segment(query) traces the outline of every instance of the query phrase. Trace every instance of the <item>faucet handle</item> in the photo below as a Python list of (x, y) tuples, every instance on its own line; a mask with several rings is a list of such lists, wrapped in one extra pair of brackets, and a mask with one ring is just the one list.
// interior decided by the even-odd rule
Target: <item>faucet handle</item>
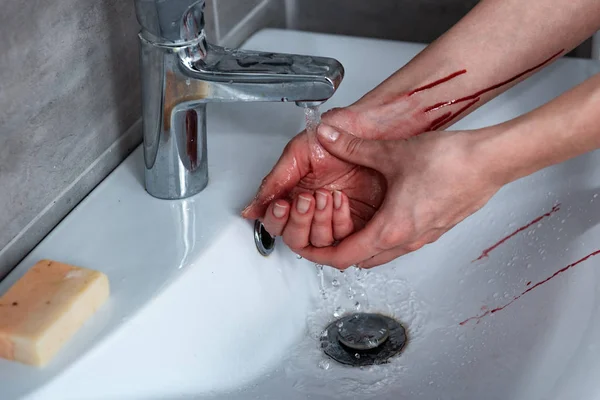
[(202, 36), (205, 24), (204, 15), (205, 0), (135, 0), (136, 16), (144, 32), (151, 34), (157, 42), (167, 44), (173, 44), (184, 43)]

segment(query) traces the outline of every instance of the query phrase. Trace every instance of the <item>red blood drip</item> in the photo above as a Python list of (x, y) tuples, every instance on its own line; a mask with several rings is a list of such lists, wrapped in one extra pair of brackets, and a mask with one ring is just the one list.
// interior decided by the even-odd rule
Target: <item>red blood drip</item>
[(432, 122), (426, 131), (430, 131), (435, 130), (435, 128), (438, 124), (443, 123), (450, 118), (452, 118), (452, 112), (447, 112), (441, 116), (432, 121)]
[(433, 126), (431, 130), (436, 130), (440, 128), (444, 125), (453, 120), (458, 116), (463, 113), (469, 108), (479, 101), (480, 99), (479, 97), (474, 100), (450, 116), (450, 118), (446, 119), (440, 123), (437, 124)]
[(540, 216), (524, 226), (519, 228), (515, 231), (509, 235), (505, 237), (496, 243), (492, 246), (484, 250), (478, 258), (472, 261), (473, 262), (478, 261), (489, 256), (489, 253), (505, 242), (519, 233), (525, 230), (535, 224), (541, 221), (541, 220), (550, 216), (554, 213), (560, 210), (560, 204), (557, 204), (548, 212)]
[[(453, 114), (446, 113), (432, 121), (427, 131), (436, 130), (454, 119), (480, 100), (482, 95), (489, 92), (511, 83), (529, 73), (544, 66), (564, 52), (564, 49), (561, 50), (539, 64), (520, 73), (507, 80), (501, 82), (464, 97), (448, 101), (437, 103), (424, 109), (423, 112), (428, 113), (456, 104), (465, 102), (469, 102), (469, 104)], [(464, 69), (453, 73), (445, 77), (415, 89), (407, 94), (411, 96), (417, 93), (428, 90), (451, 80), (468, 72)]]
[(475, 93), (468, 96), (457, 99), (439, 103), (433, 105), (425, 109), (424, 112), (429, 112), (433, 111), (455, 104), (475, 99), (486, 93), (494, 90), (513, 82), (518, 79), (531, 72), (545, 65), (562, 53), (565, 50), (563, 49), (558, 52), (534, 67), (530, 68), (515, 76), (509, 79), (479, 91)]
[(549, 277), (537, 283), (523, 292), (519, 295), (515, 297), (508, 303), (504, 305), (488, 311), (482, 314), (472, 317), (471, 317), (459, 323), (462, 326), (470, 321), (475, 320), (478, 324), (481, 319), (487, 316), (495, 313), (504, 309), (512, 304), (517, 300), (529, 292), (549, 281), (558, 275), (583, 262), (596, 255), (600, 254), (600, 249), (590, 254), (573, 263), (566, 266), (555, 273)]
[(466, 70), (461, 70), (451, 74), (448, 76), (438, 80), (431, 83), (415, 89), (409, 93), (409, 97), (419, 92), (427, 90), (446, 82), (460, 75), (464, 74), (468, 71)]

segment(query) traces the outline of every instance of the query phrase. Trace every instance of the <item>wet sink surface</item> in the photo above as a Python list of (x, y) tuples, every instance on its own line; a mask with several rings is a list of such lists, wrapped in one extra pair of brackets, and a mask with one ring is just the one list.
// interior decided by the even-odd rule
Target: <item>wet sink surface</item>
[[(1, 293), (38, 259), (46, 257), (105, 271), (111, 280), (113, 294), (108, 305), (83, 329), (47, 369), (40, 371), (0, 361), (0, 384), (4, 399), (149, 399), (176, 398), (223, 399), (551, 399), (600, 397), (600, 387), (594, 378), (600, 371), (599, 253), (600, 247), (600, 152), (594, 152), (540, 172), (505, 187), (484, 208), (435, 243), (375, 270), (340, 272), (325, 268), (321, 278), (310, 261), (300, 260), (280, 243), (267, 259), (257, 253), (252, 240), (252, 224), (237, 216), (289, 139), (303, 127), (303, 110), (288, 104), (209, 105), (209, 187), (189, 200), (168, 202), (151, 198), (142, 188), (142, 156), (139, 149), (93, 192), (0, 286)], [(346, 79), (327, 107), (346, 105), (381, 81), (422, 49), (422, 45), (273, 30), (260, 31), (245, 46), (249, 48), (330, 56), (341, 60), (347, 71)], [(383, 313), (397, 318), (407, 328), (408, 342), (401, 354), (388, 365), (359, 369), (342, 366), (324, 356), (319, 349), (320, 332), (335, 318), (357, 310)], [(473, 128), (497, 123), (527, 112), (600, 71), (598, 62), (563, 59), (485, 106), (452, 128)], [(364, 75), (367, 66), (377, 66)]]

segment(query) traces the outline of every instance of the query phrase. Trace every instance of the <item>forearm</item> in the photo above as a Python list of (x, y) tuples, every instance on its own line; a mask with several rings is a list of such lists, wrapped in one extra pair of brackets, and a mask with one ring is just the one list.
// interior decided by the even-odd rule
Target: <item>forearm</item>
[(443, 128), (452, 124), (499, 94), (513, 86), (574, 48), (600, 27), (600, 0), (483, 0), (457, 24), (391, 77), (349, 108), (359, 112), (371, 112), (371, 120), (388, 119), (390, 115), (400, 116), (404, 127), (409, 116), (410, 128), (415, 133)]
[(528, 175), (543, 168), (562, 162), (593, 150), (600, 148), (600, 124), (597, 119), (600, 108), (600, 73), (590, 79), (545, 105), (529, 113), (508, 122), (480, 130), (475, 132), (476, 141), (474, 154), (479, 158), (476, 164), (487, 170), (492, 178), (502, 184), (507, 183)]

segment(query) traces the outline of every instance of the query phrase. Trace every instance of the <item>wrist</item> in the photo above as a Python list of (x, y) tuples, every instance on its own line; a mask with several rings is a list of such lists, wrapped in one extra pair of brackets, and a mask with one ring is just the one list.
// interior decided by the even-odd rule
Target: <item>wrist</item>
[(476, 160), (475, 164), (481, 168), (490, 180), (499, 185), (503, 186), (537, 171), (551, 164), (547, 159), (545, 151), (536, 150), (536, 144), (526, 134), (528, 129), (517, 121), (513, 120), (502, 124), (481, 129), (472, 132), (474, 138), (473, 153)]

